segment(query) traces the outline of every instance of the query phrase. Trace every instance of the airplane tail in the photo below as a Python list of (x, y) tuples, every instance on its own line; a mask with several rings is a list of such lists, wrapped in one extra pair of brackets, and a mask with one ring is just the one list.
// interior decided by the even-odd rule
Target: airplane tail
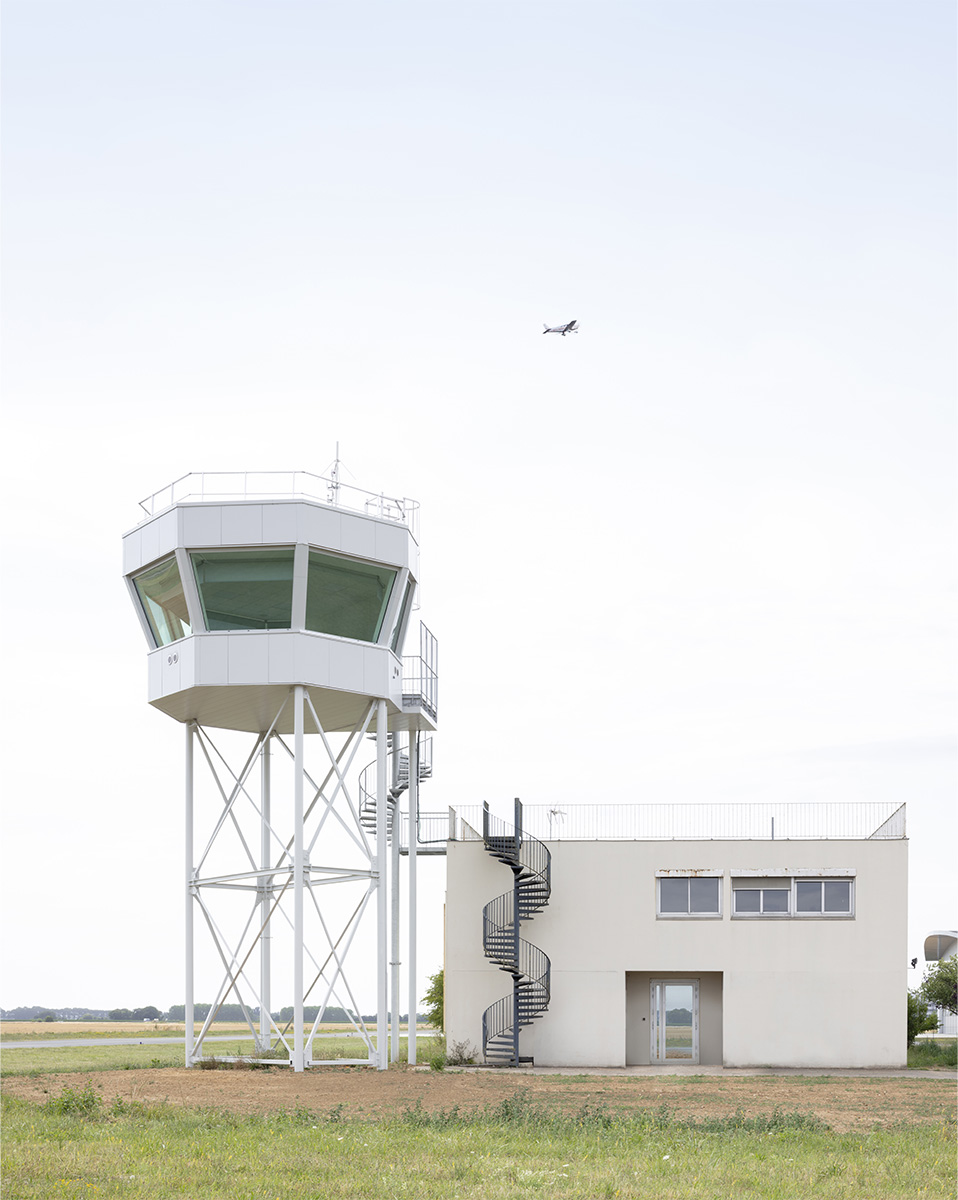
[(549, 331), (549, 327), (548, 325), (544, 323), (543, 332), (543, 333), (547, 333)]

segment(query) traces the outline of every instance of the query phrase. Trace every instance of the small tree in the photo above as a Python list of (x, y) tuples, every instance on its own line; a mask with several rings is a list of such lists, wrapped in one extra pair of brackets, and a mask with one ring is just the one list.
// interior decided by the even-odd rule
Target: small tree
[(958, 1013), (958, 956), (953, 956), (940, 962), (928, 971), (918, 991), (921, 998), (927, 1003), (954, 1013)]
[(444, 1032), (444, 973), (441, 968), (438, 972), (429, 977), (429, 987), (422, 1001), (425, 1006), (425, 1015), (429, 1025), (434, 1028)]
[(911, 1047), (919, 1033), (937, 1030), (938, 1022), (936, 1015), (928, 1012), (928, 1005), (918, 991), (909, 991), (907, 998), (908, 1003), (907, 1012), (907, 1045)]

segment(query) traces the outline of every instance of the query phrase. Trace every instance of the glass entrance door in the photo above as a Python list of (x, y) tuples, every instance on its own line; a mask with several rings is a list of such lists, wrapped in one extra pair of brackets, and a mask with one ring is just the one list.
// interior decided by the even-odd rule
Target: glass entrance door
[(699, 1058), (698, 980), (651, 980), (651, 1033), (650, 1062), (655, 1063), (675, 1062), (697, 1063)]

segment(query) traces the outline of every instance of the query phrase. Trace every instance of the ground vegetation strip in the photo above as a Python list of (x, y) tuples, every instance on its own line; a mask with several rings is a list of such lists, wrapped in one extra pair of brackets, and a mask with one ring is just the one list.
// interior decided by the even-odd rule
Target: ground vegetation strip
[(91, 1080), (81, 1086), (62, 1089), (40, 1104), (10, 1097), (4, 1101), (3, 1193), (5, 1200), (90, 1196), (145, 1200), (244, 1200), (359, 1197), (464, 1198), (471, 1200), (534, 1196), (690, 1198), (728, 1196), (774, 1200), (812, 1196), (825, 1200), (866, 1196), (951, 1198), (955, 1189), (953, 1124), (937, 1121), (836, 1133), (812, 1113), (774, 1111), (750, 1118), (742, 1112), (696, 1119), (664, 1105), (625, 1112), (590, 1103), (569, 1110), (517, 1089), (506, 1099), (477, 1109), (408, 1107), (378, 1118), (351, 1116), (343, 1102), (322, 1113), (302, 1106), (289, 1111), (244, 1112), (113, 1099), (109, 1104)]
[(748, 1117), (760, 1117), (777, 1110), (814, 1116), (833, 1131), (845, 1132), (899, 1124), (935, 1124), (955, 1119), (955, 1090), (952, 1076), (879, 1078), (804, 1076), (739, 1076), (689, 1075), (625, 1076), (537, 1074), (487, 1070), (435, 1070), (403, 1066), (380, 1072), (364, 1067), (329, 1067), (296, 1074), (287, 1068), (190, 1070), (181, 1067), (79, 1072), (68, 1075), (26, 1074), (3, 1078), (4, 1095), (43, 1105), (68, 1087), (75, 1092), (89, 1087), (108, 1107), (116, 1103), (221, 1110), (240, 1115), (259, 1115), (300, 1110), (323, 1113), (335, 1110), (352, 1119), (377, 1120), (407, 1110), (476, 1112), (519, 1097), (565, 1117), (587, 1108), (603, 1109), (622, 1117), (664, 1106), (688, 1119), (729, 1118), (739, 1112)]

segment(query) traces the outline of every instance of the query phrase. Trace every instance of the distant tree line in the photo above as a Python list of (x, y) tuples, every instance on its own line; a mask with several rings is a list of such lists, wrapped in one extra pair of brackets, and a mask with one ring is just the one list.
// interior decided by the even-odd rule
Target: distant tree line
[[(56, 1009), (42, 1006), (24, 1006), (8, 1009), (0, 1009), (0, 1020), (62, 1021), (66, 1020), (154, 1021), (183, 1022), (185, 1018), (185, 1005), (179, 1004), (164, 1010), (151, 1006), (131, 1009), (121, 1008), (106, 1010), (73, 1007)], [(323, 1020), (332, 1023), (349, 1023), (353, 1020), (362, 1020), (368, 1023), (376, 1021), (376, 1014), (364, 1014), (361, 1018), (352, 1016), (342, 1007), (327, 1006)], [(239, 1004), (226, 1003), (220, 1007), (213, 1022), (235, 1022), (245, 1020), (244, 1010)], [(274, 1021), (281, 1025), (293, 1021), (293, 1006), (287, 1006), (271, 1014)], [(212, 1007), (210, 1003), (197, 1003), (194, 1007), (194, 1020), (205, 1021)], [(319, 1011), (318, 1006), (304, 1006), (304, 1020), (309, 1023), (314, 1022)], [(253, 1021), (258, 1021), (260, 1016), (259, 1007), (245, 1009)], [(426, 1014), (417, 1014), (417, 1021), (427, 1020)], [(400, 1022), (407, 1022), (407, 1015), (400, 1013)]]

